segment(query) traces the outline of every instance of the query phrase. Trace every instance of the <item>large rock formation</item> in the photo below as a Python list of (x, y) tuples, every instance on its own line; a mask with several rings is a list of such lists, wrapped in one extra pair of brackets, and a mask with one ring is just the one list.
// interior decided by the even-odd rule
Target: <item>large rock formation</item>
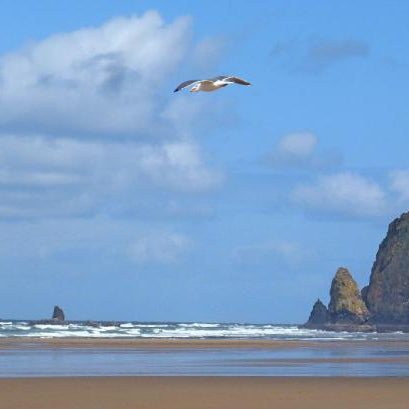
[(339, 330), (364, 331), (376, 330), (381, 331), (401, 330), (409, 332), (409, 212), (403, 214), (391, 223), (386, 236), (379, 247), (371, 273), (369, 285), (364, 287), (360, 293), (356, 283), (346, 268), (340, 268), (333, 279), (330, 292), (331, 298), (328, 309), (328, 322), (324, 323), (323, 318), (325, 314), (324, 305), (315, 305), (306, 326), (310, 327)]
[(368, 319), (370, 314), (365, 304), (362, 299), (360, 291), (357, 284), (347, 269), (340, 267), (337, 271), (331, 285), (330, 294), (331, 297), (328, 309), (331, 323), (342, 324), (364, 324)]
[(318, 299), (314, 305), (309, 318), (304, 327), (340, 331), (352, 331), (363, 330), (368, 331), (373, 330), (373, 327), (367, 324), (370, 314), (362, 298), (357, 284), (349, 272), (346, 268), (341, 267), (337, 271), (332, 281), (330, 292), (330, 302), (328, 308)]
[(394, 220), (389, 226), (386, 238), (381, 243), (372, 269), (369, 286), (366, 292), (365, 300), (372, 315), (372, 322), (379, 324), (398, 324), (409, 325), (409, 212), (401, 215), (401, 217)]
[(307, 323), (306, 326), (312, 327), (324, 325), (328, 323), (329, 321), (329, 313), (327, 308), (322, 302), (319, 298), (315, 303), (311, 312)]
[(53, 322), (54, 321), (63, 321), (65, 320), (65, 316), (63, 311), (59, 306), (55, 306), (54, 309), (52, 317)]

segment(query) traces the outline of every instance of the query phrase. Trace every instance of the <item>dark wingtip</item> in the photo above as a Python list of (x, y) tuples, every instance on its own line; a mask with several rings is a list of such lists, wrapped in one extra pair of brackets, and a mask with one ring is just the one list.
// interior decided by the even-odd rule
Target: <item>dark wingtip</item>
[(178, 92), (180, 90), (177, 88), (172, 92)]

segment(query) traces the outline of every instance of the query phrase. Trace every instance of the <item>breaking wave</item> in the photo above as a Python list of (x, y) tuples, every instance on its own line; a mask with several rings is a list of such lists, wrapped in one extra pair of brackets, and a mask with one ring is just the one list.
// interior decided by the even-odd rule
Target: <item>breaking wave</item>
[(389, 334), (333, 332), (301, 328), (295, 325), (254, 324), (232, 323), (181, 323), (163, 322), (159, 323), (139, 322), (87, 322), (47, 323), (24, 321), (9, 321), (0, 321), (0, 338), (11, 337), (44, 338), (62, 338), (66, 337), (91, 338), (129, 338), (174, 339), (265, 339), (288, 340), (342, 340), (347, 339), (356, 340), (397, 339), (408, 339), (408, 334), (397, 333)]

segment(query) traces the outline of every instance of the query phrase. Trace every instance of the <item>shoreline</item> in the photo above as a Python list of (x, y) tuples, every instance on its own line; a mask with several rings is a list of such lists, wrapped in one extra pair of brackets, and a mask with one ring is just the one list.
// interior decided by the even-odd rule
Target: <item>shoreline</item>
[(396, 340), (376, 341), (349, 340), (323, 341), (276, 340), (188, 339), (134, 339), (56, 338), (51, 339), (3, 338), (0, 341), (0, 378), (28, 377), (105, 376), (207, 376), (236, 376), (240, 377), (275, 376), (322, 376), (392, 377), (409, 376), (409, 341)]
[(231, 348), (238, 349), (242, 348), (269, 349), (300, 348), (304, 347), (315, 348), (353, 347), (360, 346), (371, 346), (373, 345), (391, 347), (409, 347), (409, 340), (333, 340), (329, 339), (323, 340), (301, 340), (235, 339), (174, 339), (168, 338), (164, 339), (150, 338), (112, 338), (72, 337), (50, 338), (28, 337), (5, 337), (0, 339), (0, 349), (31, 349), (52, 347), (53, 348), (120, 348), (151, 349), (213, 349)]
[(124, 409), (138, 408), (151, 409), (165, 408), (170, 409), (214, 409), (218, 408), (229, 409), (246, 409), (254, 407), (261, 409), (270, 409), (276, 407), (282, 409), (327, 409), (329, 405), (334, 409), (356, 408), (365, 409), (406, 409), (409, 398), (409, 378), (394, 378), (334, 377), (328, 378), (274, 377), (131, 377), (82, 377), (0, 379), (0, 384), (2, 407), (9, 409), (29, 408), (34, 409), (88, 409), (92, 408), (105, 409), (119, 408)]

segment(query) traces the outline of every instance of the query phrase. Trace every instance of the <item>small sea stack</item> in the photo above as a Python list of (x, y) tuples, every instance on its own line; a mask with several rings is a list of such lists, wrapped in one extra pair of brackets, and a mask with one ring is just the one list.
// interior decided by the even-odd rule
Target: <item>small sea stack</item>
[(65, 321), (65, 315), (63, 310), (58, 306), (54, 306), (54, 308), (52, 318), (53, 321)]
[(315, 303), (311, 312), (308, 320), (308, 324), (311, 326), (320, 325), (324, 325), (328, 323), (329, 321), (329, 312), (327, 308), (322, 302), (319, 298)]
[(336, 272), (331, 284), (330, 295), (330, 301), (328, 308), (318, 299), (314, 305), (307, 322), (304, 326), (308, 328), (324, 329), (328, 330), (343, 331), (369, 330), (368, 323), (370, 314), (363, 300), (358, 285), (347, 268), (340, 267)]
[(349, 271), (345, 267), (340, 267), (337, 271), (331, 285), (330, 294), (331, 299), (328, 308), (331, 322), (335, 324), (362, 324), (368, 321), (370, 313), (362, 299), (360, 290), (356, 282)]

